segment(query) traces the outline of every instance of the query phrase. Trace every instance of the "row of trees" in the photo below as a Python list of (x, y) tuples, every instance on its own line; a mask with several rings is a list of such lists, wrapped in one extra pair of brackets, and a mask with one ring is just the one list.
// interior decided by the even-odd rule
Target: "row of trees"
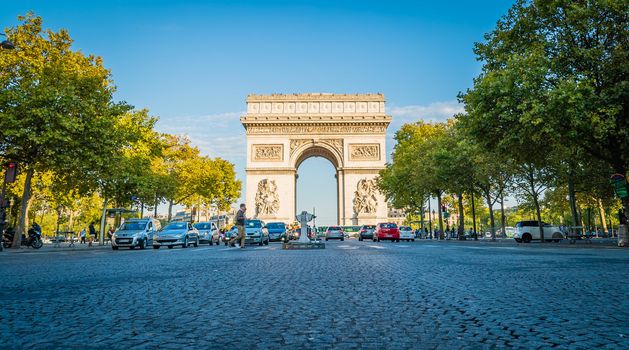
[[(188, 138), (158, 133), (154, 128), (157, 119), (149, 115), (148, 110), (137, 110), (125, 102), (115, 102), (114, 97), (115, 87), (109, 70), (103, 67), (101, 58), (71, 50), (72, 39), (64, 29), (57, 32), (42, 29), (42, 19), (30, 13), (20, 18), (21, 24), (5, 32), (17, 49), (10, 51), (0, 51), (0, 162), (14, 161), (19, 164), (21, 174), (17, 182), (8, 188), (8, 196), (17, 207), (11, 209), (17, 219), (16, 232), (23, 233), (28, 226), (29, 213), (66, 208), (85, 220), (100, 216), (104, 225), (105, 210), (110, 204), (119, 207), (130, 206), (135, 201), (154, 207), (161, 203), (192, 205), (204, 204), (226, 209), (240, 194), (240, 182), (236, 180), (233, 164), (219, 158), (212, 159), (201, 155), (198, 148), (191, 146)], [(98, 214), (92, 209), (96, 201), (100, 201)], [(20, 234), (17, 234), (14, 246), (19, 247)]]
[(515, 194), (526, 204), (530, 204), (541, 227), (543, 207), (548, 206), (562, 210), (569, 204), (571, 225), (580, 226), (579, 205), (599, 208), (602, 216), (605, 208), (623, 207), (625, 213), (629, 211), (629, 198), (616, 199), (609, 183), (610, 174), (617, 173), (626, 177), (629, 166), (629, 49), (629, 3), (625, 1), (536, 1), (518, 0), (482, 43), (477, 43), (474, 50), (483, 65), (482, 72), (474, 81), (473, 87), (458, 96), (466, 111), (446, 123), (419, 123), (405, 125), (397, 133), (393, 161), (381, 174), (379, 183), (381, 189), (395, 206), (421, 211), (428, 196), (435, 196), (440, 201), (443, 193), (454, 193), (458, 199), (458, 212), (462, 217), (464, 195), (481, 195), (489, 210), (491, 233), (495, 237), (493, 206), (508, 194)]

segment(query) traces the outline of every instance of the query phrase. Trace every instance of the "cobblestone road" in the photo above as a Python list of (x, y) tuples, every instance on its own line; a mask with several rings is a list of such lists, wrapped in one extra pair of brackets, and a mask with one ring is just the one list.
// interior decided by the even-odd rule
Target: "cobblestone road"
[(614, 349), (629, 348), (629, 250), (601, 248), (570, 248), (550, 244), (523, 246), (469, 242), (447, 242), (379, 243), (347, 241), (329, 242), (323, 251), (283, 251), (278, 244), (262, 247), (250, 247), (242, 251), (221, 246), (153, 251), (115, 251), (110, 250), (0, 253), (0, 348), (62, 348), (66, 349), (111, 348), (200, 348), (269, 349), (280, 348), (450, 349), (465, 348), (525, 348)]

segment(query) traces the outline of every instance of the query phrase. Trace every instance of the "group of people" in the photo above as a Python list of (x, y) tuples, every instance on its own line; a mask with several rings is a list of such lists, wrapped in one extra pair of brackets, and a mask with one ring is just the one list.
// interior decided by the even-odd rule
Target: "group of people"
[(91, 247), (93, 243), (93, 241), (97, 239), (98, 238), (98, 234), (95, 228), (94, 223), (95, 222), (91, 222), (87, 231), (85, 228), (81, 230), (79, 234), (80, 242), (82, 244), (86, 244), (86, 243)]
[[(458, 231), (456, 227), (448, 228), (441, 234), (440, 234), (438, 229), (434, 229), (434, 231), (429, 231), (426, 227), (422, 232), (422, 229), (415, 229), (415, 236), (420, 239), (458, 239), (459, 235)], [(478, 239), (478, 233), (474, 232), (472, 229), (468, 229), (468, 231), (464, 233), (466, 238)]]

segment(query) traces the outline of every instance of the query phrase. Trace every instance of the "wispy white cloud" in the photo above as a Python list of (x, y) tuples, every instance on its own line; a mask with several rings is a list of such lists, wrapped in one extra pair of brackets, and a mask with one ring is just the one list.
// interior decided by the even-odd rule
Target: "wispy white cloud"
[(388, 108), (388, 113), (392, 116), (395, 123), (401, 125), (402, 123), (416, 121), (421, 119), (427, 121), (441, 122), (453, 117), (456, 114), (464, 112), (463, 105), (455, 101), (443, 101), (441, 102), (434, 102), (427, 105), (413, 105), (392, 107)]

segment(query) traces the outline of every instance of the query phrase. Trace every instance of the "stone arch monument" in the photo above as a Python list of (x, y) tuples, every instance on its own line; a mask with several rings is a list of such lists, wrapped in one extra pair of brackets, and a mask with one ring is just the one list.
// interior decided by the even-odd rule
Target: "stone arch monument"
[(305, 159), (315, 156), (323, 157), (330, 161), (336, 169), (337, 188), (337, 216), (339, 225), (352, 225), (373, 224), (387, 220), (387, 205), (384, 197), (377, 189), (375, 181), (379, 171), (384, 168), (386, 157), (386, 131), (392, 117), (385, 115), (385, 99), (383, 94), (275, 94), (271, 95), (248, 95), (247, 100), (247, 113), (240, 118), (247, 134), (246, 200), (249, 215), (268, 221), (293, 222), (296, 214), (296, 194), (297, 168)]

